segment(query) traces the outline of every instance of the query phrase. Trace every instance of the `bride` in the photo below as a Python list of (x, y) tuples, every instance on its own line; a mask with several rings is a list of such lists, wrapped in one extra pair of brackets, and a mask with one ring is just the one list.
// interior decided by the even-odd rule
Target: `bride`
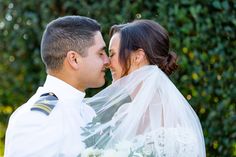
[(167, 32), (162, 26), (155, 22), (150, 20), (136, 20), (134, 22), (122, 25), (116, 25), (111, 28), (110, 34), (111, 38), (109, 47), (110, 61), (110, 68), (112, 75), (113, 83), (105, 89), (93, 97), (85, 100), (89, 104), (95, 109), (97, 116), (83, 130), (84, 142), (88, 148), (80, 156), (115, 156), (123, 157), (127, 156), (170, 157), (205, 157), (205, 145), (201, 125), (197, 116), (189, 104), (168, 77), (177, 67), (176, 61), (177, 57), (175, 53), (169, 51), (169, 37)]

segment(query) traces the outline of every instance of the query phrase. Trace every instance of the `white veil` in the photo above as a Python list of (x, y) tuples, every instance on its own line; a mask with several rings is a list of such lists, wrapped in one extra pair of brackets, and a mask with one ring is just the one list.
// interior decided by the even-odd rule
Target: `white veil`
[(147, 65), (118, 80), (91, 98), (85, 100), (86, 103), (91, 105), (95, 110), (97, 114), (93, 121), (85, 127), (83, 135), (85, 143), (88, 147), (92, 147), (102, 149), (107, 149), (114, 148), (116, 144), (124, 141), (128, 141), (132, 142), (132, 150), (143, 148), (147, 153), (151, 152), (154, 157), (164, 157), (205, 157), (205, 148), (204, 139), (201, 126), (197, 116), (189, 104), (175, 86), (163, 72), (156, 65)]

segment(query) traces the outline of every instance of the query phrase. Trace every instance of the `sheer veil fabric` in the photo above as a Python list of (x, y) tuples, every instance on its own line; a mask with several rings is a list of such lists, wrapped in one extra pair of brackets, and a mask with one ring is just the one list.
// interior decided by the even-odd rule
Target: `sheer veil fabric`
[[(106, 149), (113, 148), (118, 143), (124, 140), (131, 141), (133, 144), (133, 149), (146, 145), (153, 153), (157, 157), (205, 157), (205, 145), (201, 125), (197, 116), (194, 111), (186, 100), (166, 75), (155, 65), (147, 65), (116, 81), (105, 89), (91, 98), (86, 99), (85, 102), (91, 105), (95, 110), (98, 116), (92, 121), (93, 125), (89, 124), (91, 129), (84, 139), (85, 142), (88, 147), (92, 146), (98, 148)], [(93, 142), (91, 143), (91, 138), (93, 138)], [(100, 135), (95, 137), (95, 135)]]

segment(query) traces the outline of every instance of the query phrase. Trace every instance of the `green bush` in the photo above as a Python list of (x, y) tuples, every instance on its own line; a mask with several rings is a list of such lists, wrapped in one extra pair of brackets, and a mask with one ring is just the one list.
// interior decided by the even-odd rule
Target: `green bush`
[[(3, 154), (4, 140), (5, 131), (10, 114), (19, 106), (32, 96), (38, 86), (43, 84), (46, 76), (44, 66), (40, 57), (40, 42), (42, 33), (47, 23), (52, 20), (60, 16), (69, 15), (81, 15), (88, 16), (95, 19), (102, 24), (104, 37), (108, 45), (109, 40), (108, 35), (109, 27), (114, 24), (125, 23), (137, 19), (143, 18), (155, 20), (165, 27), (170, 34), (172, 49), (178, 54), (180, 68), (171, 78), (183, 94), (187, 98), (199, 117), (204, 131), (206, 146), (207, 156), (236, 156), (236, 108), (236, 88), (234, 88), (236, 81), (236, 74), (234, 66), (236, 65), (236, 33), (236, 3), (232, 0), (214, 0), (206, 1), (188, 0), (172, 1), (160, 0), (156, 2), (140, 0), (121, 1), (117, 0), (108, 1), (108, 0), (99, 1), (91, 0), (78, 0), (63, 1), (59, 0), (35, 1), (34, 0), (20, 1), (0, 0), (0, 55), (0, 116), (1, 120), (0, 125), (0, 154)], [(87, 90), (87, 96), (91, 96), (101, 89)], [(108, 73), (106, 86), (111, 83), (111, 78)]]

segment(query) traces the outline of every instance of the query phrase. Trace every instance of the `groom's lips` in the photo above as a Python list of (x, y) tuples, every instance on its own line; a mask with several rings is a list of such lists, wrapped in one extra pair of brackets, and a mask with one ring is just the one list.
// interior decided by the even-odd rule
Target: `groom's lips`
[(103, 72), (105, 73), (107, 69), (105, 68), (103, 68), (102, 71)]
[(109, 69), (106, 68), (102, 69), (102, 72), (106, 73), (108, 70)]

